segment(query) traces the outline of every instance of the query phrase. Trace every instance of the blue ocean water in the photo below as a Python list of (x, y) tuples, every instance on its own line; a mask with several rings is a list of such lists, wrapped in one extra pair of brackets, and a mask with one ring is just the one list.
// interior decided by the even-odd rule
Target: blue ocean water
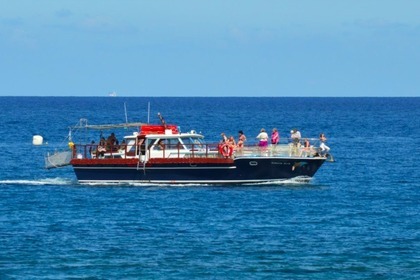
[[(0, 279), (283, 279), (420, 279), (420, 173), (418, 168), (420, 129), (420, 98), (194, 98), (0, 97), (1, 136), (0, 205)], [(207, 141), (218, 140), (221, 132), (236, 136), (238, 130), (243, 130), (249, 139), (253, 139), (261, 128), (278, 128), (282, 138), (287, 136), (291, 128), (298, 127), (304, 136), (317, 137), (321, 131), (326, 134), (336, 162), (324, 164), (310, 183), (302, 183), (291, 180), (281, 184), (233, 186), (165, 186), (148, 185), (116, 186), (86, 186), (77, 184), (71, 168), (45, 170), (43, 159), (46, 152), (66, 146), (67, 128), (77, 123), (80, 118), (87, 118), (90, 124), (125, 122), (125, 102), (128, 121), (147, 121), (149, 103), (151, 122), (158, 121), (156, 114), (160, 111), (168, 123), (178, 124), (183, 131), (193, 129), (206, 135)], [(39, 133), (49, 145), (32, 146), (32, 136)]]

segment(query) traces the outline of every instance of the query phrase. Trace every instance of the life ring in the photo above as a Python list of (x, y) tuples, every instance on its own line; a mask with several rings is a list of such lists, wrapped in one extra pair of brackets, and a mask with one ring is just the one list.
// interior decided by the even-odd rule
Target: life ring
[(232, 156), (233, 152), (233, 147), (230, 145), (226, 143), (220, 146), (219, 151), (220, 152), (222, 156), (227, 157), (228, 157)]

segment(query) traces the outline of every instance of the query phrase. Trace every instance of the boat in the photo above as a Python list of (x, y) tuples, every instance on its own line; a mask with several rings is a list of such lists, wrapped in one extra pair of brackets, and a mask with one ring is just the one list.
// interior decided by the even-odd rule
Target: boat
[[(84, 184), (134, 184), (138, 183), (157, 184), (240, 184), (273, 183), (293, 178), (311, 179), (328, 158), (318, 154), (317, 147), (311, 146), (309, 151), (305, 151), (292, 143), (286, 143), (264, 147), (252, 144), (248, 144), (241, 147), (235, 147), (226, 143), (206, 143), (202, 134), (195, 131), (181, 132), (179, 126), (172, 124), (167, 124), (159, 113), (160, 123), (155, 124), (143, 123), (128, 123), (108, 125), (88, 125), (86, 120), (80, 122), (76, 129), (97, 130), (103, 131), (108, 130), (114, 131), (119, 128), (128, 129), (135, 129), (132, 133), (125, 136), (121, 142), (105, 142), (105, 137), (98, 143), (73, 143), (69, 145), (72, 155), (67, 164), (72, 166), (79, 183)], [(54, 164), (61, 167), (66, 164)]]

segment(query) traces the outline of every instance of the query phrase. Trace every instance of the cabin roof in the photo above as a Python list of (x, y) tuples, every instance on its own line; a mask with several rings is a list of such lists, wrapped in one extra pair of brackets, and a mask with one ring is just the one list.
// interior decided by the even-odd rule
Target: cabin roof
[(148, 139), (168, 139), (187, 138), (198, 138), (203, 139), (204, 137), (203, 135), (195, 133), (193, 133), (187, 132), (189, 133), (170, 134), (149, 134), (143, 135), (135, 133), (136, 134), (126, 136), (123, 138), (127, 139), (131, 139), (141, 136)]

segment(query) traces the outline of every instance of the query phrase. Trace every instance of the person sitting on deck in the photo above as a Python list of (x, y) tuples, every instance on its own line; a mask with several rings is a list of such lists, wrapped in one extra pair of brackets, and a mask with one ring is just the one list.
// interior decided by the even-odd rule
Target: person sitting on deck
[(126, 144), (126, 140), (124, 138), (118, 148), (120, 152), (124, 152), (125, 151), (127, 146)]
[(308, 157), (310, 155), (312, 151), (312, 147), (311, 147), (309, 139), (305, 138), (304, 141), (303, 148), (301, 149), (300, 156)]
[(106, 151), (106, 143), (105, 138), (102, 137), (98, 145), (97, 150), (97, 158), (103, 158)]
[(110, 133), (112, 134), (107, 138), (106, 144), (107, 146), (107, 150), (111, 151), (112, 150), (116, 150), (117, 146), (116, 145), (118, 141), (114, 133)]

